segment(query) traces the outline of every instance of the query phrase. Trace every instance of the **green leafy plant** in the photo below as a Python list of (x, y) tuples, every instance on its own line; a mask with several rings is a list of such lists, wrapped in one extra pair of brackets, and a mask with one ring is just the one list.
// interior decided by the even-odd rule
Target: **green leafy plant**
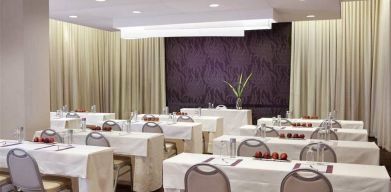
[(238, 81), (236, 85), (236, 87), (230, 83), (226, 81), (224, 81), (231, 89), (237, 98), (241, 98), (244, 90), (248, 82), (252, 75), (252, 73), (248, 76), (244, 82), (244, 84), (242, 80), (243, 80), (243, 74), (241, 73), (239, 77)]

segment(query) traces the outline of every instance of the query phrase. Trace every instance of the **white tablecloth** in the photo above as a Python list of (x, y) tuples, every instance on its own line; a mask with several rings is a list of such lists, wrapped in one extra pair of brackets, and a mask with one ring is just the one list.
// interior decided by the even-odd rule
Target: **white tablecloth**
[[(267, 192), (280, 192), (280, 186), (283, 179), (293, 168), (296, 163), (304, 163), (299, 161), (285, 162), (278, 162), (254, 160), (251, 158), (239, 158), (244, 160), (235, 166), (218, 166), (227, 176), (230, 182), (232, 192), (254, 192), (258, 191)], [(327, 173), (325, 174), (331, 183), (335, 192), (390, 192), (390, 178), (385, 167), (381, 166), (366, 165), (344, 164), (333, 164), (333, 173)], [(184, 153), (164, 161), (163, 166), (164, 170), (163, 181), (164, 192), (179, 192), (184, 189), (184, 177), (187, 170), (193, 165), (204, 161), (214, 156), (199, 154), (188, 154)]]
[[(233, 135), (239, 135), (239, 128), (244, 125), (251, 125), (252, 123), (252, 114), (251, 110), (247, 110), (243, 109), (244, 110), (228, 109), (202, 109), (201, 111), (201, 115), (204, 116), (219, 116), (224, 118), (224, 134)], [(197, 114), (199, 109), (197, 108), (182, 108), (181, 111), (182, 112), (188, 113), (190, 115), (195, 115)]]
[[(362, 121), (344, 120), (336, 120), (341, 124), (342, 128), (351, 129), (364, 129), (364, 122)], [(292, 122), (311, 123), (312, 123), (313, 127), (319, 127), (319, 125), (325, 120), (319, 119), (288, 119)], [(260, 125), (262, 121), (263, 122), (267, 124), (265, 125), (272, 125), (273, 118), (262, 118), (260, 119), (258, 119), (257, 124)]]
[[(207, 146), (207, 151), (208, 153), (212, 153), (213, 149), (213, 139), (222, 135), (223, 135), (223, 127), (224, 121), (223, 117), (215, 116), (194, 116), (194, 115), (190, 117), (197, 123), (201, 123), (202, 125), (202, 129), (205, 139), (205, 143), (203, 144)], [(170, 121), (170, 120), (168, 115), (154, 115), (159, 117), (161, 122), (162, 121)], [(141, 115), (138, 115), (139, 120), (145, 115), (143, 114), (139, 114)]]
[(46, 174), (64, 176), (78, 178), (78, 187), (73, 189), (76, 191), (85, 192), (105, 192), (112, 191), (113, 181), (113, 152), (110, 148), (90, 146), (78, 145), (74, 145), (75, 148), (59, 151), (55, 151), (58, 147), (53, 147), (37, 150), (36, 149), (48, 145), (44, 144), (39, 144), (27, 142), (22, 144), (5, 147), (0, 146), (0, 167), (7, 168), (6, 156), (11, 149), (18, 148), (22, 149), (26, 151), (35, 158), (39, 167), (41, 173)]
[[(367, 164), (370, 165), (379, 165), (380, 151), (378, 146), (373, 142), (346, 141), (322, 141), (331, 146), (336, 153), (337, 157), (337, 162), (342, 163)], [(230, 138), (236, 138), (238, 148), (239, 143), (246, 139), (253, 138), (262, 140), (266, 143), (269, 148), (271, 152), (276, 152), (280, 153), (285, 152), (288, 154), (288, 159), (295, 160), (300, 160), (300, 153), (303, 147), (318, 140), (311, 140), (307, 139), (303, 140), (286, 139), (274, 138), (268, 137), (270, 138), (263, 139), (259, 137), (243, 136), (238, 136), (224, 135), (219, 137), (214, 140), (214, 154), (220, 154), (221, 145), (221, 141), (228, 143)], [(223, 154), (227, 154), (227, 150), (223, 150)]]
[[(79, 113), (80, 112), (76, 113), (81, 117), (79, 118), (86, 118), (86, 123), (94, 125), (101, 121), (112, 120), (110, 119), (115, 119), (115, 113), (95, 113), (83, 112)], [(52, 118), (56, 116), (56, 112), (50, 112), (50, 117)], [(66, 116), (66, 113), (63, 113), (64, 117)]]
[[(152, 133), (140, 133), (136, 132), (130, 133), (113, 131), (111, 132), (100, 132), (107, 138), (114, 153), (118, 155), (133, 156), (135, 157), (134, 166), (134, 178), (133, 182), (135, 191), (153, 191), (159, 189), (162, 184), (162, 164), (164, 157), (164, 152), (163, 147), (164, 137), (162, 134)], [(73, 143), (84, 145), (87, 134), (91, 132), (90, 130), (83, 132), (79, 129), (74, 131)], [(67, 130), (57, 130), (60, 135), (64, 136), (66, 131)], [(41, 131), (37, 131), (34, 136), (40, 136)], [(128, 176), (123, 178), (129, 178)]]
[[(339, 140), (352, 141), (368, 141), (368, 134), (367, 130), (363, 129), (338, 129), (335, 131), (337, 135)], [(282, 128), (277, 126), (273, 126), (273, 128), (277, 130), (279, 133), (283, 133), (286, 135), (287, 133), (298, 134), (304, 134), (305, 138), (309, 139), (314, 131), (317, 129), (315, 128), (310, 128), (292, 127), (288, 127)], [(255, 136), (255, 133), (256, 135), (258, 128), (254, 125), (246, 125), (241, 127), (240, 128), (240, 135), (243, 136)]]
[[(178, 142), (177, 144), (179, 148), (179, 152), (184, 151), (184, 152), (199, 153), (203, 152), (202, 145), (203, 147), (202, 140), (202, 124), (198, 123), (187, 123), (179, 122), (174, 124), (166, 122), (157, 122), (162, 127), (164, 135), (166, 139), (180, 140), (184, 140), (184, 145), (182, 150)], [(131, 132), (142, 132), (142, 127), (147, 122), (141, 121), (136, 122), (132, 121), (131, 126)]]
[(50, 120), (50, 128), (53, 129), (60, 129), (69, 128), (71, 129), (80, 128), (81, 123), (81, 119), (77, 118), (60, 118), (52, 117)]

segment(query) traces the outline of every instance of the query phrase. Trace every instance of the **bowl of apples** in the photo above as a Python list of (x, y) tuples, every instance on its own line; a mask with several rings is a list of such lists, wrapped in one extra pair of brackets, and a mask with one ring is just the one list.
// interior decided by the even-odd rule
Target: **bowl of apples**
[(260, 151), (256, 151), (256, 153), (254, 155), (254, 159), (264, 160), (269, 161), (289, 161), (287, 153), (283, 153), (279, 154), (278, 152), (274, 152), (270, 154), (269, 152), (265, 152), (263, 153)]

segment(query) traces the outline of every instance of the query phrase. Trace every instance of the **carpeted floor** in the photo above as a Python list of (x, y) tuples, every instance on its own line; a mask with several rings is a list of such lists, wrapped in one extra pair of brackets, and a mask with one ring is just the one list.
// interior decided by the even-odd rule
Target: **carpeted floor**
[[(387, 152), (386, 150), (381, 150), (380, 155), (380, 165), (382, 165), (386, 166), (388, 172), (391, 177), (391, 152)], [(126, 186), (122, 186), (120, 184), (117, 188), (116, 192), (129, 192), (130, 188)], [(368, 139), (373, 142), (376, 142), (376, 139), (372, 138)], [(163, 192), (163, 189), (159, 189), (161, 190), (154, 191), (157, 192)]]

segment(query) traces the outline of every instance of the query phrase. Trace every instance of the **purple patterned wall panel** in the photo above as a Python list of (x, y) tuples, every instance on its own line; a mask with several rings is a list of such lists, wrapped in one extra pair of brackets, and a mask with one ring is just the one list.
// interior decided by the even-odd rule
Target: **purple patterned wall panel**
[(243, 97), (243, 107), (253, 109), (253, 120), (261, 117), (274, 116), (278, 114), (284, 114), (289, 107), (290, 63), (291, 27), (291, 23), (280, 23), (274, 24), (272, 30), (251, 31), (247, 32), (245, 37), (203, 37), (181, 38), (166, 38), (165, 42), (166, 56), (166, 69), (167, 103), (171, 111), (177, 111), (181, 108), (186, 107), (206, 107), (209, 101), (216, 105), (223, 104), (233, 108), (235, 105), (235, 98), (233, 94), (223, 81), (226, 80), (231, 82), (237, 79), (237, 75), (243, 72), (246, 76), (252, 72), (253, 76), (248, 85)]

